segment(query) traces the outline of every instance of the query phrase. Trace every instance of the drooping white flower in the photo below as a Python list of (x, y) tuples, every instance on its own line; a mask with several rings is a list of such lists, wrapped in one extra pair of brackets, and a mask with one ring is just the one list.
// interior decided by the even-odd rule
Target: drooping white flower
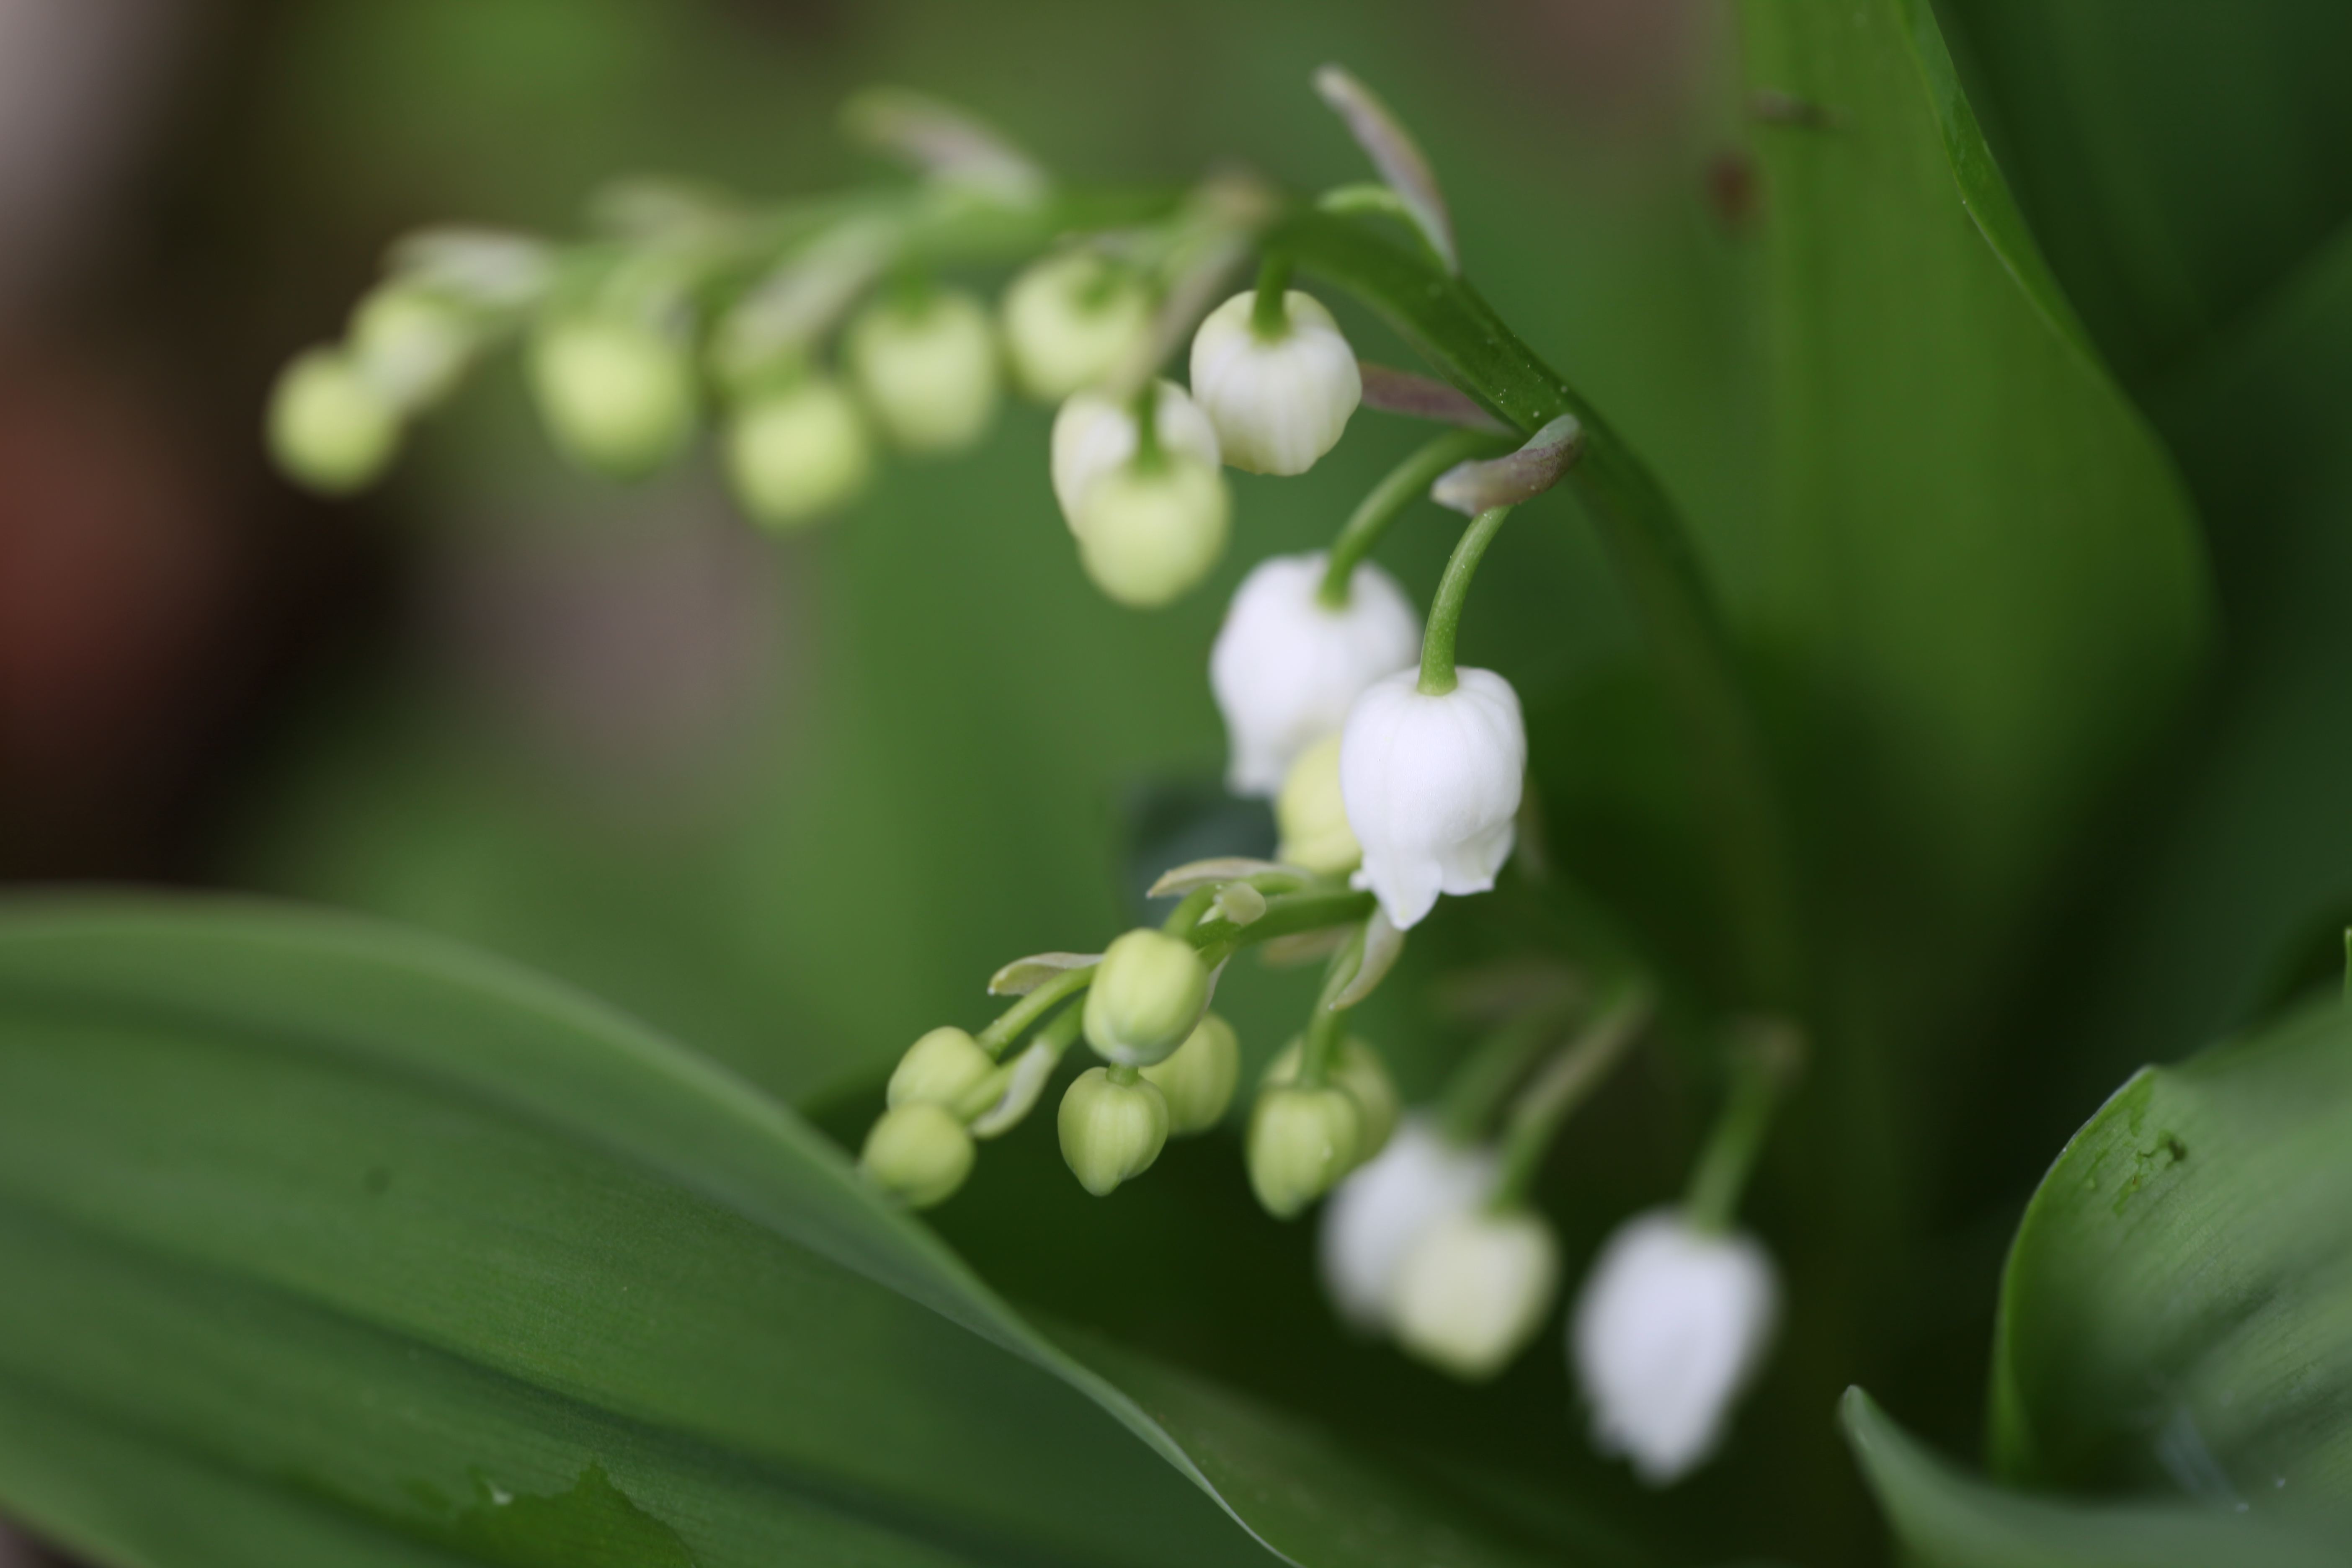
[(1774, 1267), (1761, 1246), (1745, 1235), (1712, 1235), (1692, 1228), (1678, 1209), (1653, 1210), (1628, 1222), (1605, 1244), (1580, 1294), (1569, 1337), (1572, 1359), (1592, 1412), (1594, 1442), (1602, 1451), (1625, 1455), (1643, 1479), (1654, 1486), (1669, 1485), (1705, 1461), (1719, 1442), (1731, 1405), (1756, 1373), (1777, 1326), (1779, 1291)]
[(1348, 817), (1364, 850), (1353, 884), (1374, 891), (1392, 925), (1405, 931), (1427, 915), (1440, 893), (1461, 895), (1488, 890), (1512, 847), (1526, 763), (1526, 738), (1519, 702), (1507, 679), (1490, 670), (1458, 668), (1456, 689), (1442, 695), (1426, 695), (1417, 689), (1417, 672), (1409, 669), (1375, 682), (1356, 700), (1343, 730), (1339, 780)]
[(1378, 1332), (1389, 1326), (1391, 1299), (1402, 1262), (1414, 1244), (1434, 1223), (1472, 1211), (1487, 1198), (1497, 1174), (1497, 1159), (1491, 1149), (1460, 1147), (1444, 1139), (1425, 1116), (1407, 1115), (1381, 1153), (1346, 1177), (1323, 1212), (1319, 1239), (1320, 1269), (1328, 1294), (1345, 1319), (1367, 1332)]
[(1422, 1359), (1466, 1380), (1482, 1380), (1500, 1371), (1542, 1326), (1557, 1290), (1560, 1268), (1560, 1248), (1548, 1223), (1526, 1209), (1500, 1214), (1474, 1210), (1436, 1219), (1415, 1241), (1400, 1264), (1391, 1296), (1392, 1325), (1400, 1346)]
[[(1131, 407), (1095, 391), (1083, 391), (1069, 397), (1058, 411), (1050, 438), (1052, 484), (1056, 500), (1073, 532), (1079, 529), (1081, 502), (1095, 480), (1127, 465), (1138, 448), (1136, 422)], [(1208, 418), (1183, 389), (1166, 380), (1154, 382), (1156, 429), (1161, 449), (1172, 458), (1189, 458), (1213, 469), (1222, 462), (1217, 438)]]
[(1367, 562), (1353, 568), (1348, 604), (1332, 608), (1318, 596), (1328, 557), (1321, 552), (1268, 558), (1252, 570), (1236, 592), (1211, 653), (1211, 683), (1230, 739), (1228, 785), (1238, 794), (1265, 796), (1278, 792), (1297, 758), (1315, 742), (1340, 730), (1353, 703), (1375, 680), (1412, 665), (1420, 653), (1421, 626), (1401, 587), (1381, 569)]
[(1255, 322), (1255, 292), (1247, 290), (1224, 302), (1203, 320), (1192, 344), (1190, 374), (1193, 394), (1207, 412), (1229, 464), (1248, 471), (1291, 476), (1304, 471), (1336, 444), (1362, 396), (1357, 357), (1328, 310), (1306, 294), (1292, 289), (1285, 294), (1286, 323), (1279, 332), (1261, 336)]

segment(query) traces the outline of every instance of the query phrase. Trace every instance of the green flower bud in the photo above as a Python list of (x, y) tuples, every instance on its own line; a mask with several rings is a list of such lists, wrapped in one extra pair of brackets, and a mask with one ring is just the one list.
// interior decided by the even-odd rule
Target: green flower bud
[(330, 494), (347, 494), (363, 488), (380, 477), (396, 452), (402, 427), (397, 411), (343, 351), (321, 348), (306, 352), (289, 363), (276, 383), (268, 416), (268, 437), (274, 458), (289, 476), (310, 489)]
[[(1362, 1116), (1362, 1137), (1358, 1160), (1369, 1160), (1380, 1152), (1394, 1131), (1402, 1112), (1402, 1100), (1379, 1054), (1363, 1040), (1350, 1036), (1340, 1044), (1327, 1081), (1347, 1092), (1357, 1103)], [(1297, 1079), (1303, 1053), (1303, 1038), (1294, 1038), (1268, 1067), (1262, 1081), (1268, 1086), (1291, 1084)]]
[(1015, 278), (1005, 292), (1003, 308), (1004, 335), (1014, 377), (1030, 397), (1055, 403), (1103, 379), (1148, 337), (1153, 321), (1150, 293), (1135, 271), (1091, 251), (1072, 251), (1041, 259)]
[(726, 462), (738, 499), (753, 519), (773, 527), (789, 527), (839, 509), (864, 489), (872, 476), (872, 456), (864, 421), (852, 399), (831, 381), (811, 378), (751, 401), (733, 417), (726, 439)]
[(1279, 858), (1286, 863), (1331, 876), (1350, 871), (1361, 862), (1362, 851), (1346, 816), (1339, 783), (1340, 735), (1334, 733), (1304, 752), (1292, 765), (1280, 789), (1275, 807), (1280, 834)]
[(402, 408), (412, 413), (438, 402), (453, 389), (478, 345), (476, 320), (461, 307), (438, 295), (413, 286), (390, 284), (368, 294), (354, 310), (349, 335), (352, 351), (368, 377)]
[(1082, 1022), (1086, 1037), (1097, 1053), (1114, 1063), (1140, 1067), (1165, 1059), (1185, 1042), (1199, 1021), (1209, 998), (1209, 976), (1196, 952), (1184, 940), (1145, 927), (1121, 935), (1107, 948), (1087, 994)]
[(1330, 1188), (1362, 1158), (1363, 1117), (1353, 1097), (1333, 1085), (1317, 1089), (1271, 1084), (1262, 1089), (1254, 1107), (1247, 1136), (1246, 1155), (1251, 1184), (1263, 1206), (1278, 1218), (1290, 1218)]
[(968, 1177), (976, 1158), (975, 1145), (963, 1125), (947, 1109), (925, 1100), (887, 1109), (869, 1131), (860, 1156), (860, 1168), (869, 1181), (918, 1208), (934, 1206), (953, 1194)]
[(1086, 488), (1072, 517), (1086, 572), (1108, 597), (1129, 607), (1150, 608), (1165, 605), (1197, 584), (1215, 564), (1224, 548), (1230, 527), (1230, 499), (1220, 470), (1196, 458), (1168, 455), (1156, 463), (1128, 462), (1095, 479)]
[(1207, 1013), (1182, 1045), (1163, 1061), (1141, 1068), (1141, 1076), (1160, 1089), (1168, 1104), (1171, 1133), (1181, 1135), (1202, 1131), (1221, 1121), (1232, 1100), (1239, 1075), (1239, 1047), (1234, 1028), (1214, 1013)]
[(1154, 1163), (1169, 1136), (1169, 1108), (1159, 1089), (1139, 1079), (1124, 1083), (1112, 1080), (1108, 1068), (1096, 1067), (1073, 1081), (1061, 1103), (1057, 1121), (1061, 1147), (1066, 1163), (1082, 1185), (1096, 1196), (1107, 1196), (1122, 1183), (1141, 1173)]
[(846, 359), (859, 390), (893, 442), (910, 453), (945, 452), (969, 447), (982, 436), (993, 414), (998, 395), (996, 349), (990, 316), (978, 301), (961, 292), (934, 293), (912, 306), (886, 300), (868, 308), (850, 325), (845, 336)]
[(696, 393), (691, 363), (681, 347), (649, 325), (619, 317), (573, 317), (543, 325), (533, 345), (530, 368), (535, 394), (551, 438), (562, 450), (587, 468), (626, 479), (648, 475), (678, 453), (692, 434), (696, 415)]
[(995, 1068), (995, 1061), (966, 1031), (950, 1026), (929, 1031), (906, 1052), (887, 1085), (887, 1102), (892, 1108), (919, 1101), (951, 1107)]

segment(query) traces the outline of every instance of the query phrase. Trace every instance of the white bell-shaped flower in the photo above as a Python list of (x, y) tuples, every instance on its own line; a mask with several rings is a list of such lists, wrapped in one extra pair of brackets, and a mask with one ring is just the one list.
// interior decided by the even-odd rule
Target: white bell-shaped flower
[(1190, 377), (1194, 395), (1210, 416), (1228, 464), (1245, 470), (1276, 475), (1301, 474), (1337, 443), (1362, 395), (1357, 357), (1328, 310), (1302, 291), (1285, 293), (1286, 323), (1279, 332), (1261, 335), (1255, 321), (1255, 291), (1242, 292), (1204, 318), (1191, 346)]
[(1390, 1323), (1391, 1303), (1402, 1265), (1412, 1247), (1433, 1224), (1474, 1211), (1491, 1194), (1499, 1168), (1492, 1149), (1459, 1147), (1444, 1138), (1425, 1116), (1406, 1116), (1383, 1152), (1344, 1179), (1323, 1211), (1318, 1239), (1321, 1271), (1328, 1294), (1343, 1317), (1365, 1332), (1382, 1332)]
[(1777, 1324), (1779, 1292), (1775, 1269), (1764, 1249), (1750, 1237), (1699, 1232), (1675, 1209), (1658, 1209), (1638, 1216), (1620, 1228), (1602, 1249), (1580, 1293), (1569, 1338), (1572, 1360), (1592, 1412), (1594, 1443), (1601, 1450), (1627, 1456), (1640, 1478), (1654, 1486), (1669, 1485), (1705, 1461), (1720, 1440), (1730, 1407), (1759, 1366)]
[(1540, 1329), (1556, 1295), (1560, 1269), (1560, 1248), (1548, 1223), (1530, 1211), (1517, 1210), (1501, 1214), (1475, 1210), (1434, 1220), (1416, 1239), (1399, 1267), (1391, 1299), (1391, 1322), (1399, 1343), (1411, 1353), (1465, 1380), (1483, 1380), (1499, 1372)]
[(1363, 849), (1363, 864), (1352, 884), (1373, 890), (1392, 925), (1405, 931), (1427, 915), (1440, 893), (1458, 895), (1487, 891), (1512, 848), (1526, 763), (1526, 738), (1520, 705), (1508, 681), (1490, 670), (1463, 668), (1455, 689), (1439, 696), (1419, 691), (1417, 672), (1409, 669), (1375, 682), (1356, 700), (1343, 730), (1339, 778), (1347, 816)]
[[(1096, 480), (1126, 466), (1136, 452), (1138, 432), (1131, 406), (1097, 392), (1086, 391), (1071, 395), (1057, 413), (1050, 438), (1052, 484), (1057, 502), (1074, 532), (1079, 529), (1081, 502)], [(1171, 458), (1189, 458), (1213, 469), (1222, 462), (1217, 438), (1208, 418), (1183, 389), (1164, 379), (1154, 383), (1156, 431), (1161, 449)]]
[(1375, 680), (1412, 665), (1419, 656), (1422, 626), (1403, 592), (1385, 572), (1367, 562), (1353, 568), (1348, 604), (1333, 608), (1318, 597), (1328, 557), (1318, 552), (1269, 558), (1252, 570), (1236, 592), (1213, 648), (1210, 668), (1212, 688), (1227, 729), (1230, 751), (1227, 783), (1237, 795), (1270, 796), (1279, 792), (1296, 759), (1317, 742), (1341, 730), (1352, 704)]

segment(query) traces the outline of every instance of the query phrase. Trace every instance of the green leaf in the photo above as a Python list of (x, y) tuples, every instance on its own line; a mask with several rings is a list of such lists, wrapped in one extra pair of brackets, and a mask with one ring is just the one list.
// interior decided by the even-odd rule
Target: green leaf
[(2127, 378), (2146, 384), (2231, 332), (2352, 216), (2352, 172), (2339, 153), (2352, 135), (2352, 110), (2335, 67), (2352, 47), (2352, 10), (2298, 0), (2241, 0), (2225, 6), (2127, 0), (1940, 0), (2000, 157), (2052, 258), (2102, 343)]
[[(1819, 110), (1757, 127), (1765, 179), (1766, 304), (1776, 456), (1769, 506), (1755, 544), (1747, 616), (1811, 727), (1803, 771), (1822, 854), (1864, 913), (1836, 936), (1864, 969), (1925, 964), (1927, 985), (1960, 979), (2043, 885), (2095, 804), (2172, 713), (2206, 643), (2209, 593), (2195, 520), (2165, 451), (2086, 348), (2013, 208), (1954, 79), (1931, 14), (1918, 0), (1752, 0), (1742, 9), (1749, 82)], [(1914, 945), (1901, 956), (1872, 952), (1892, 931)]]
[(2352, 1015), (2330, 1002), (2261, 1037), (2133, 1078), (2070, 1142), (2029, 1206), (2008, 1262), (1995, 1348), (1992, 1446), (1997, 1469), (2012, 1479), (2069, 1488), (2167, 1489), (2259, 1510), (2352, 1498)]
[(1849, 1441), (1898, 1540), (1918, 1568), (2328, 1568), (2342, 1562), (2341, 1553), (2281, 1523), (2175, 1503), (2085, 1503), (2010, 1490), (1964, 1475), (1911, 1438), (1858, 1387), (1843, 1397), (1839, 1413)]
[(0, 917), (0, 1510), (102, 1562), (147, 1564), (601, 1564), (1091, 1563), (1175, 1565), (1265, 1560), (1251, 1533), (1297, 1563), (1403, 1568), (1432, 1557), (1497, 1567), (1538, 1560), (1483, 1521), (1305, 1426), (1120, 1352), (1103, 1360), (1181, 1419), (1176, 1431), (1012, 1310), (925, 1228), (871, 1195), (835, 1149), (747, 1085), (585, 998), (466, 951), (368, 923), (258, 907), (110, 902), (19, 907)]

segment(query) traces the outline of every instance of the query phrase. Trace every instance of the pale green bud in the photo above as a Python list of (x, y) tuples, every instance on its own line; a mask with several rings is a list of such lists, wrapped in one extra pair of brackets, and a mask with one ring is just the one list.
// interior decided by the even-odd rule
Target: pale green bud
[(1330, 876), (1350, 871), (1360, 863), (1362, 851), (1346, 816), (1339, 781), (1340, 734), (1333, 733), (1303, 752), (1291, 766), (1276, 799), (1276, 811), (1281, 841), (1276, 854), (1283, 862)]
[(1139, 1067), (1163, 1060), (1182, 1045), (1199, 1022), (1209, 997), (1209, 974), (1191, 943), (1151, 928), (1142, 928), (1122, 934), (1107, 948), (1087, 994), (1083, 1017), (1085, 1037), (1097, 1053), (1114, 1063)]
[(1262, 1089), (1253, 1109), (1246, 1143), (1246, 1159), (1252, 1186), (1263, 1206), (1278, 1218), (1290, 1218), (1331, 1188), (1363, 1157), (1362, 1116), (1353, 1097), (1334, 1085), (1315, 1089), (1272, 1083)]
[(1221, 1121), (1232, 1100), (1239, 1073), (1239, 1047), (1234, 1028), (1215, 1013), (1207, 1013), (1182, 1045), (1163, 1061), (1140, 1068), (1143, 1077), (1159, 1088), (1168, 1103), (1171, 1133), (1181, 1135), (1202, 1131)]
[(810, 377), (779, 391), (755, 397), (733, 416), (726, 439), (726, 464), (739, 500), (755, 520), (773, 527), (789, 527), (833, 511), (855, 498), (869, 481), (874, 463), (864, 422), (853, 400), (831, 381)]
[(1007, 289), (1003, 304), (1004, 338), (1015, 378), (1030, 397), (1056, 402), (1101, 380), (1143, 344), (1152, 327), (1152, 302), (1149, 289), (1132, 269), (1089, 251), (1074, 251), (1041, 259), (1020, 274)]
[(1109, 1078), (1110, 1069), (1097, 1067), (1078, 1076), (1061, 1101), (1057, 1121), (1061, 1147), (1066, 1163), (1082, 1185), (1095, 1196), (1107, 1196), (1122, 1183), (1142, 1173), (1153, 1163), (1165, 1143), (1171, 1124), (1168, 1106), (1158, 1087), (1139, 1079), (1123, 1084)]
[[(1438, 1218), (1408, 1248), (1391, 1287), (1390, 1312), (1398, 1341), (1409, 1352), (1465, 1380), (1482, 1381), (1500, 1372), (1544, 1325), (1557, 1291), (1561, 1268), (1559, 1246), (1548, 1224), (1529, 1212), (1493, 1214), (1475, 1209)], [(1651, 1322), (1672, 1322), (1684, 1333), (1689, 1310), (1677, 1301), (1659, 1311)], [(1696, 1362), (1686, 1362), (1676, 1370), (1686, 1378)]]
[(925, 1100), (887, 1109), (869, 1131), (860, 1157), (860, 1167), (869, 1181), (918, 1208), (933, 1206), (953, 1194), (968, 1177), (977, 1156), (974, 1143), (961, 1122), (945, 1108)]
[(892, 1109), (908, 1103), (929, 1102), (951, 1107), (995, 1068), (995, 1061), (966, 1031), (952, 1027), (940, 1027), (926, 1033), (907, 1051), (889, 1079), (886, 1100)]
[(285, 473), (311, 490), (343, 495), (363, 488), (380, 477), (395, 454), (403, 427), (397, 411), (381, 391), (362, 374), (352, 359), (340, 349), (310, 349), (289, 363), (274, 387), (268, 419), (268, 437), (272, 454)]
[(1221, 471), (1199, 459), (1168, 454), (1156, 462), (1129, 461), (1097, 477), (1086, 488), (1071, 518), (1086, 572), (1108, 597), (1132, 608), (1151, 608), (1166, 605), (1202, 581), (1221, 557), (1230, 529), (1230, 498)]
[(644, 477), (677, 455), (693, 433), (696, 415), (696, 392), (691, 363), (681, 346), (650, 325), (620, 317), (572, 317), (542, 326), (533, 344), (530, 368), (534, 391), (551, 437), (559, 447), (585, 467), (622, 479)]
[[(1369, 1160), (1380, 1152), (1394, 1131), (1402, 1112), (1402, 1100), (1377, 1050), (1360, 1039), (1350, 1036), (1340, 1043), (1327, 1080), (1345, 1091), (1357, 1102), (1362, 1116), (1362, 1138), (1358, 1160)], [(1268, 1086), (1291, 1084), (1297, 1080), (1303, 1054), (1303, 1038), (1294, 1038), (1267, 1068), (1263, 1081)]]
[(984, 433), (999, 398), (996, 348), (989, 314), (977, 300), (961, 292), (938, 292), (911, 306), (885, 299), (863, 311), (845, 332), (845, 357), (858, 388), (884, 430), (900, 448), (916, 453), (947, 452), (969, 447)]
[(414, 413), (439, 401), (454, 388), (477, 347), (478, 335), (474, 316), (449, 300), (416, 287), (394, 284), (381, 288), (365, 296), (354, 311), (349, 335), (352, 351), (368, 378), (401, 408)]

